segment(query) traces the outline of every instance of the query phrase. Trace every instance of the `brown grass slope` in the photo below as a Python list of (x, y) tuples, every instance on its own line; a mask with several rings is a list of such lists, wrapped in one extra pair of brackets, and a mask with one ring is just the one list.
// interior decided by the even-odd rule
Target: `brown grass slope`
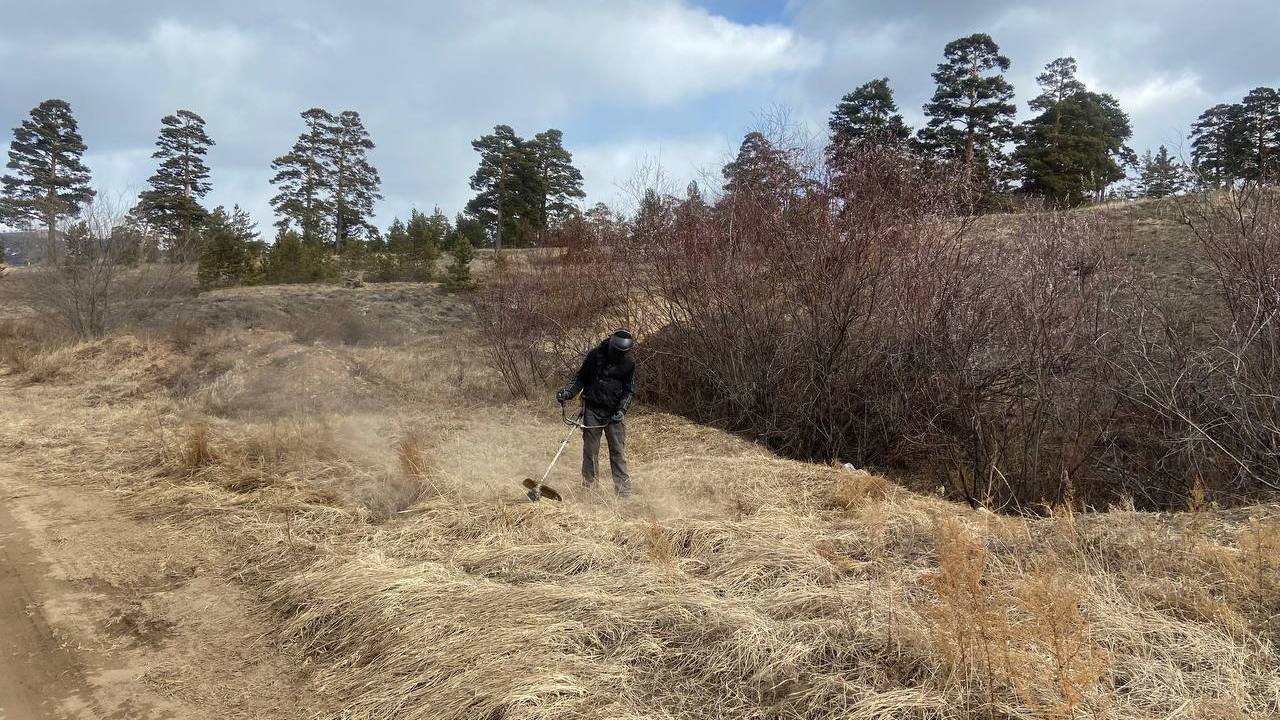
[(637, 499), (625, 505), (576, 488), (572, 460), (552, 477), (569, 497), (565, 504), (524, 502), (515, 481), (547, 462), (562, 429), (549, 407), (505, 403), (496, 378), (479, 366), (464, 305), (427, 287), (360, 289), (261, 288), (204, 295), (137, 332), (53, 348), (14, 324), (5, 329), (0, 450), (60, 481), (111, 486), (142, 515), (234, 549), (237, 573), (277, 618), (278, 637), (315, 658), (314, 681), (354, 718), (1264, 718), (1280, 715), (1280, 509), (1263, 505), (1223, 512), (1197, 502), (1185, 515), (1125, 511), (1031, 519), (998, 516), (906, 491), (870, 474), (779, 459), (735, 438), (662, 414), (638, 412), (632, 422)]

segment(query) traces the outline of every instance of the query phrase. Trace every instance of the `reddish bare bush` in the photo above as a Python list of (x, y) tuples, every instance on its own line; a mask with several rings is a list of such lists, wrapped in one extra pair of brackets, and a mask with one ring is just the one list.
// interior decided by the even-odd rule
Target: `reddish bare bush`
[(1189, 298), (1185, 291), (1152, 283), (1143, 288), (1133, 313), (1126, 351), (1111, 358), (1132, 417), (1126, 425), (1132, 449), (1125, 460), (1155, 504), (1174, 505), (1199, 482), (1216, 498), (1233, 500), (1256, 496), (1260, 491), (1280, 492), (1280, 326), (1280, 199), (1274, 191), (1247, 185), (1218, 194), (1182, 200), (1180, 212), (1198, 241), (1196, 262), (1208, 267), (1213, 286)]
[(537, 263), (522, 269), (501, 272), (483, 287), (474, 299), (481, 322), (487, 359), (500, 373), (514, 397), (530, 397), (533, 389), (543, 387), (553, 379), (577, 369), (574, 363), (581, 350), (597, 343), (608, 318), (615, 318), (615, 326), (625, 324), (626, 287), (613, 287), (599, 279), (594, 268), (569, 263), (549, 264)]
[[(1277, 459), (1276, 326), (1276, 221), (1264, 194), (1249, 195), (1252, 205), (1215, 205), (1194, 223), (1220, 280), (1225, 329), (1211, 336), (1175, 332), (1184, 317), (1154, 313), (1153, 288), (1112, 247), (1123, 228), (1105, 214), (1038, 211), (974, 220), (967, 186), (946, 167), (927, 167), (900, 150), (864, 146), (844, 159), (850, 164), (828, 177), (808, 170), (802, 156), (754, 138), (753, 154), (712, 204), (647, 193), (628, 237), (615, 233), (576, 252), (574, 261), (503, 275), (488, 288), (483, 308), (491, 357), (515, 393), (526, 394), (556, 369), (567, 372), (603, 332), (625, 323), (642, 336), (643, 398), (669, 410), (748, 434), (791, 456), (899, 469), (975, 504), (1012, 508), (1071, 501), (1093, 506), (1132, 496), (1146, 506), (1181, 507), (1192, 478), (1214, 476), (1207, 489), (1246, 495), (1267, 487)], [(1214, 387), (1212, 403), (1187, 395)], [(1194, 368), (1195, 385), (1182, 384)]]

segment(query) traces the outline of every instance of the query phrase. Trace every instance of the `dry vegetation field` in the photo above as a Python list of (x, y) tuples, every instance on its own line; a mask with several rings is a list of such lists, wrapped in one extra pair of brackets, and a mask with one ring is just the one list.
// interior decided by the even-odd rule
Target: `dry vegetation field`
[[(1223, 510), (1193, 498), (1184, 514), (1144, 513), (1128, 508), (1036, 518), (1002, 516), (910, 491), (871, 473), (781, 459), (742, 439), (641, 407), (631, 418), (636, 496), (629, 502), (578, 489), (572, 459), (552, 475), (567, 502), (528, 503), (516, 481), (543, 468), (563, 432), (553, 403), (512, 403), (501, 380), (483, 362), (468, 302), (427, 285), (267, 287), (220, 291), (155, 305), (135, 328), (85, 343), (57, 337), (29, 309), (13, 310), (14, 275), (0, 282), (0, 434), (4, 464), (41, 491), (85, 497), (102, 492), (134, 520), (186, 539), (182, 546), (141, 548), (116, 558), (119, 587), (142, 583), (167, 551), (179, 559), (199, 546), (201, 571), (169, 566), (167, 582), (178, 589), (212, 576), (230, 581), (256, 613), (258, 651), (302, 670), (296, 677), (268, 667), (234, 665), (269, 679), (241, 689), (281, 700), (231, 703), (207, 691), (199, 657), (176, 654), (119, 682), (145, 685), (202, 716), (282, 717), (303, 714), (349, 718), (1066, 718), (1256, 719), (1280, 717), (1280, 507), (1258, 505)], [(144, 600), (124, 605), (121, 644), (215, 641), (220, 624)], [(134, 563), (145, 549), (149, 571)]]

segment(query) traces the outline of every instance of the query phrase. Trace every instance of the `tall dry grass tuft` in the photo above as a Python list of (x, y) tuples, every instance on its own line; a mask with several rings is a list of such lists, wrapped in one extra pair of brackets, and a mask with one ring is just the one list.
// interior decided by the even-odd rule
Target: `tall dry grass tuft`
[(436, 501), (458, 497), (459, 488), (445, 477), (438, 466), (433, 462), (423, 437), (419, 432), (409, 431), (401, 436), (396, 447), (396, 455), (400, 472), (388, 483), (388, 490), (398, 496), (395, 511), (404, 510), (423, 500)]
[(832, 485), (831, 502), (835, 508), (852, 513), (868, 504), (883, 501), (893, 492), (894, 484), (883, 476), (870, 473), (864, 470), (856, 470), (840, 474)]
[(1280, 637), (1280, 520), (1269, 520), (1251, 519), (1240, 532), (1237, 542), (1241, 552), (1242, 576), (1242, 594), (1248, 598), (1255, 616), (1261, 619), (1264, 626), (1269, 628)]
[(670, 535), (655, 516), (650, 516), (643, 524), (643, 534), (648, 551), (656, 563), (666, 568), (671, 568), (675, 566), (676, 551)]
[(215, 457), (210, 445), (208, 425), (202, 422), (196, 422), (190, 429), (184, 444), (184, 449), (182, 460), (184, 467), (190, 471), (198, 471), (214, 463)]
[(935, 530), (939, 569), (927, 579), (937, 601), (922, 609), (942, 658), (950, 686), (960, 688), (974, 687), (979, 689), (980, 705), (969, 709), (995, 718), (998, 703), (1003, 702), (1010, 692), (1013, 663), (1008, 608), (1000, 599), (988, 575), (990, 553), (955, 517), (947, 517), (938, 521)]
[(1110, 668), (1109, 656), (1092, 638), (1090, 628), (1080, 610), (1083, 596), (1076, 586), (1082, 580), (1069, 578), (1057, 571), (1030, 572), (1020, 579), (1016, 590), (1017, 604), (1024, 618), (1015, 628), (1014, 635), (1020, 657), (1016, 664), (1015, 683), (1026, 705), (1036, 710), (1038, 716), (1055, 720), (1074, 720), (1079, 717), (1088, 700), (1105, 690), (1102, 683)]

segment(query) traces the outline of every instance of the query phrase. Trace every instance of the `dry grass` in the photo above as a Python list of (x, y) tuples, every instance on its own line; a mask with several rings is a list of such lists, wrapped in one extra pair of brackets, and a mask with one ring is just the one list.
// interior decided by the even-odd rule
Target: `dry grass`
[[(343, 718), (1268, 718), (1280, 715), (1280, 560), (1280, 509), (1270, 505), (1167, 516), (1121, 508), (1106, 513), (1030, 518), (1002, 517), (907, 492), (875, 474), (783, 460), (739, 439), (667, 415), (636, 413), (631, 423), (636, 499), (627, 504), (575, 488), (572, 459), (552, 476), (568, 501), (527, 503), (515, 481), (547, 460), (562, 432), (558, 417), (545, 407), (500, 404), (495, 380), (474, 364), (465, 325), (376, 347), (331, 340), (301, 343), (283, 319), (244, 327), (236, 317), (255, 300), (241, 296), (221, 330), (142, 339), (129, 335), (34, 354), (53, 373), (37, 382), (29, 368), (3, 378), (0, 449), (41, 468), (52, 481), (103, 484), (118, 490), (139, 512), (235, 550), (235, 572), (275, 612), (279, 638), (313, 656), (316, 683), (340, 699)], [(267, 289), (254, 289), (264, 304), (285, 302)]]

